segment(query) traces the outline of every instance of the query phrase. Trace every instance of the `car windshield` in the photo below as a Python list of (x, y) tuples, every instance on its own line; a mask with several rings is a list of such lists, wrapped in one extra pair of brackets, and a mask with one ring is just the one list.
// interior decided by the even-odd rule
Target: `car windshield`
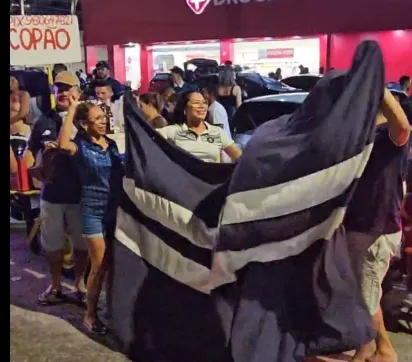
[(266, 122), (277, 118), (283, 115), (293, 113), (300, 105), (299, 103), (291, 102), (256, 101), (252, 102), (246, 102), (242, 104), (233, 117), (231, 124), (232, 132), (243, 134), (251, 134), (257, 127)]

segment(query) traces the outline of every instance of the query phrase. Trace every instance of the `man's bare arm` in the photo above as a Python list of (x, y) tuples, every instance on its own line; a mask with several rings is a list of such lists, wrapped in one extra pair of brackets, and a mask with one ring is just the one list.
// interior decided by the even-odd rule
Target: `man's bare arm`
[(389, 125), (390, 130), (389, 130), (391, 139), (396, 145), (401, 146), (405, 145), (409, 138), (411, 127), (406, 116), (399, 103), (392, 95), (387, 89), (384, 90), (384, 97), (380, 109), (382, 113), (387, 120)]

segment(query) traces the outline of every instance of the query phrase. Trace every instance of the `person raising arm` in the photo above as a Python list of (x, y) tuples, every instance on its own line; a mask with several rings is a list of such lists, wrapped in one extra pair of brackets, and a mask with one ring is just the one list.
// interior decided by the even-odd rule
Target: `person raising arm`
[[(380, 109), (382, 114), (386, 119), (388, 123), (389, 127), (389, 136), (393, 143), (398, 146), (402, 146), (406, 144), (409, 138), (411, 127), (408, 120), (406, 115), (398, 101), (395, 99), (388, 89), (385, 89), (384, 94), (383, 100)], [(379, 122), (380, 116), (378, 115), (378, 124)]]
[(222, 151), (234, 162), (241, 156), (241, 150), (237, 147), (232, 139), (224, 132), (222, 128), (210, 124), (206, 121), (208, 105), (201, 93), (192, 91), (181, 93), (175, 108), (172, 121), (174, 124), (158, 129), (158, 132), (165, 138), (169, 140), (179, 147), (183, 149), (206, 162), (213, 162), (220, 163)]
[[(58, 141), (59, 146), (74, 155), (79, 169), (82, 183), (81, 194), (81, 213), (83, 237), (88, 247), (91, 264), (91, 270), (87, 282), (87, 310), (83, 320), (84, 326), (93, 334), (105, 334), (107, 329), (97, 314), (97, 306), (104, 277), (109, 266), (106, 250), (106, 244), (109, 248), (114, 233), (116, 218), (116, 211), (117, 201), (122, 187), (123, 167), (116, 142), (106, 136), (106, 118), (101, 108), (91, 103), (79, 103), (75, 96), (71, 95), (69, 111), (61, 129)], [(75, 139), (71, 141), (73, 125), (77, 128), (78, 132)]]

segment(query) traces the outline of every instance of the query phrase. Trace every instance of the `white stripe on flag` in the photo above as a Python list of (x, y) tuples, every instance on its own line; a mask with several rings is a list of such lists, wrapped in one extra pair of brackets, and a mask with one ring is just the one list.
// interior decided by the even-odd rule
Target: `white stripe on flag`
[(145, 190), (135, 187), (135, 183), (133, 179), (124, 177), (123, 182), (123, 186), (124, 190), (130, 199), (140, 211), (147, 217), (158, 222), (164, 226), (185, 238), (198, 247), (204, 248), (212, 250), (215, 244), (216, 232), (216, 228), (211, 229), (207, 227), (205, 223), (197, 217), (189, 210), (177, 204)]
[(303, 177), (278, 185), (260, 189), (250, 190), (233, 194), (227, 197), (223, 210), (221, 224), (224, 225), (248, 222), (279, 217), (301, 211), (323, 203), (340, 195), (346, 190), (355, 179), (361, 176), (365, 168), (374, 144), (368, 144), (361, 153), (351, 158), (331, 167)]
[(209, 269), (185, 257), (162, 241), (161, 239), (151, 232), (143, 225), (128, 214), (120, 207), (118, 207), (117, 214), (117, 227), (115, 235), (117, 240), (138, 256), (163, 273), (183, 284), (206, 294), (210, 293), (210, 287), (209, 283), (210, 273)]
[(301, 253), (308, 248), (318, 240), (323, 239), (329, 240), (342, 222), (347, 208), (337, 208), (331, 212), (330, 217), (320, 224), (307, 230), (301, 234), (286, 240), (263, 244), (259, 246), (245, 250), (239, 251), (222, 251), (214, 253), (211, 275), (211, 283), (214, 288), (218, 286), (236, 281), (235, 273), (247, 264), (251, 262), (257, 262), (266, 263), (281, 260)]

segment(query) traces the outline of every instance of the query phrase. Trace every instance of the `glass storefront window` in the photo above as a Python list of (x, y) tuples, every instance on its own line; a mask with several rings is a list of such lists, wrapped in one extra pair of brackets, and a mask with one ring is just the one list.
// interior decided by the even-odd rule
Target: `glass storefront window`
[(267, 41), (257, 41), (253, 42), (243, 41), (237, 41), (234, 46), (234, 62), (243, 67), (247, 67), (262, 74), (267, 74), (271, 72), (275, 72), (277, 68), (281, 68), (283, 77), (291, 76), (299, 73), (299, 65), (306, 66), (311, 74), (318, 74), (320, 62), (320, 42), (319, 38), (310, 38), (307, 39), (273, 40)]

